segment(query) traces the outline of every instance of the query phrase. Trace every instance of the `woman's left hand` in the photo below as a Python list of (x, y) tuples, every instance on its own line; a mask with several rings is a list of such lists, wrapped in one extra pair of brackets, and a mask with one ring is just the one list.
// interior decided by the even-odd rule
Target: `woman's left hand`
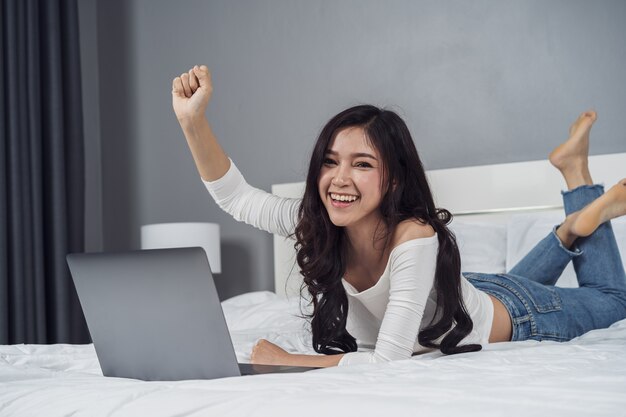
[(252, 350), (251, 357), (251, 363), (255, 364), (278, 365), (289, 365), (289, 361), (291, 354), (269, 341), (261, 338), (256, 344)]

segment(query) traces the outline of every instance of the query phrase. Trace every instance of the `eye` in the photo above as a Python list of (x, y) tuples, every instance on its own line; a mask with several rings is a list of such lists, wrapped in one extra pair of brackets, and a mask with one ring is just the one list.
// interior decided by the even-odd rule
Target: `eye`
[(323, 162), (324, 165), (333, 165), (337, 163), (332, 159), (328, 158), (325, 158)]
[(373, 166), (367, 162), (360, 161), (355, 164), (356, 167), (363, 168), (370, 168)]

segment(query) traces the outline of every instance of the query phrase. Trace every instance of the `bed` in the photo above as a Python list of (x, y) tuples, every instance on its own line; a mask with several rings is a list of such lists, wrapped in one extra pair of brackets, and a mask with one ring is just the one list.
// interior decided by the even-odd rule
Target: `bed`
[[(103, 377), (92, 345), (18, 345), (0, 346), (0, 416), (318, 416), (322, 415), (371, 416), (445, 416), (452, 415), (475, 416), (613, 416), (626, 415), (626, 319), (606, 329), (595, 330), (567, 343), (529, 341), (486, 345), (481, 352), (447, 356), (434, 352), (391, 363), (328, 368), (300, 374), (273, 374), (211, 380), (152, 382)], [(495, 272), (506, 270), (559, 219), (561, 180), (545, 162), (532, 162), (432, 171), (428, 173), (438, 203), (457, 214), (452, 227), (458, 237), (464, 270)], [(306, 321), (300, 317), (302, 306), (298, 297), (299, 278), (293, 263), (293, 242), (275, 237), (276, 292), (255, 292), (243, 294), (222, 302), (223, 308), (239, 361), (248, 361), (251, 348), (259, 338), (266, 338), (293, 352), (313, 353)], [(591, 157), (591, 168), (596, 180), (610, 185), (626, 175), (626, 153)], [(297, 197), (302, 191), (302, 183), (274, 185), (273, 193)], [(620, 219), (614, 225), (622, 257), (626, 258), (626, 222)], [(576, 286), (573, 271), (568, 269), (557, 285)]]

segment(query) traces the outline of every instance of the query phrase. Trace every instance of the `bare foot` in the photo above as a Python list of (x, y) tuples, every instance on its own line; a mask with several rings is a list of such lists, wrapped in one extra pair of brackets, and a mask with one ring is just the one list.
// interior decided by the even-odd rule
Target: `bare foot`
[(592, 181), (588, 168), (589, 133), (593, 124), (597, 120), (597, 115), (595, 111), (590, 110), (582, 113), (570, 128), (568, 140), (558, 146), (550, 153), (549, 158), (550, 162), (562, 173), (567, 183), (568, 189), (572, 189), (584, 184), (591, 185)]
[(571, 231), (578, 236), (589, 236), (603, 223), (614, 218), (626, 215), (626, 177), (608, 190), (607, 192), (580, 211), (580, 213), (571, 226)]

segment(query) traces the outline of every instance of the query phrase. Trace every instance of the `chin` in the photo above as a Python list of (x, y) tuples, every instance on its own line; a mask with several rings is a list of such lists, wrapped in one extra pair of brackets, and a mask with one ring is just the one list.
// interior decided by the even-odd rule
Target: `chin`
[(332, 223), (337, 227), (344, 227), (348, 226), (353, 223), (350, 219), (344, 218), (346, 217), (333, 216), (329, 214), (329, 218), (331, 222)]
[(348, 220), (344, 218), (339, 216), (333, 215), (331, 213), (328, 209), (326, 209), (328, 217), (332, 224), (337, 227), (342, 227), (346, 226), (349, 222)]
[(344, 227), (348, 225), (347, 222), (337, 221), (335, 220), (331, 217), (330, 219), (332, 224), (337, 227)]

